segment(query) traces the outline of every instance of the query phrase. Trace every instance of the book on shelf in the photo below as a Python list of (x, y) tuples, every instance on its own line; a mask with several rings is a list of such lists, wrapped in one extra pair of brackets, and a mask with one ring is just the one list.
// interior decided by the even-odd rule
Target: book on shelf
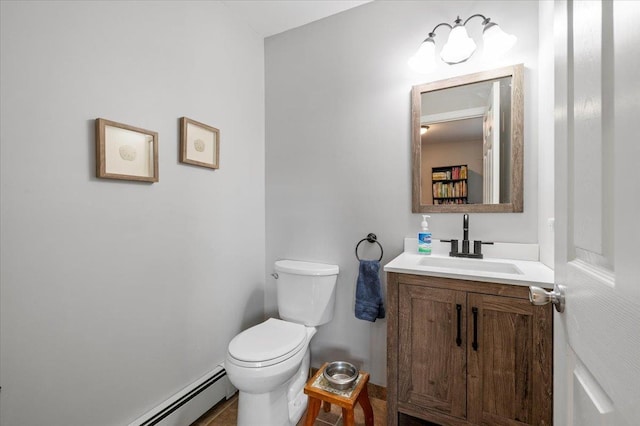
[(432, 176), (432, 180), (436, 181), (437, 180), (446, 180), (450, 179), (449, 174), (448, 172), (433, 172)]
[(440, 167), (432, 168), (432, 181), (453, 180), (458, 180), (467, 179), (468, 169), (466, 165), (459, 165), (461, 166)]
[(460, 198), (467, 197), (467, 184), (466, 180), (458, 180), (460, 181), (448, 182), (434, 182), (432, 187), (433, 193), (433, 198), (453, 198), (455, 197)]
[(434, 199), (434, 205), (438, 205), (461, 204), (467, 204), (467, 202), (466, 198), (451, 198), (447, 199)]

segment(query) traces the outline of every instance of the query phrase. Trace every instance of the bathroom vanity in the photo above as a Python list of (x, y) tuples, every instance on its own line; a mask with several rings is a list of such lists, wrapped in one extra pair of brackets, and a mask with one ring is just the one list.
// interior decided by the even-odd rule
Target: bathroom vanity
[(454, 259), (444, 255), (422, 256), (406, 251), (384, 267), (387, 274), (387, 391), (388, 425), (409, 424), (423, 424), (418, 419), (442, 425), (550, 425), (552, 421), (552, 307), (531, 305), (528, 285), (553, 288), (553, 271), (536, 261), (508, 259)]

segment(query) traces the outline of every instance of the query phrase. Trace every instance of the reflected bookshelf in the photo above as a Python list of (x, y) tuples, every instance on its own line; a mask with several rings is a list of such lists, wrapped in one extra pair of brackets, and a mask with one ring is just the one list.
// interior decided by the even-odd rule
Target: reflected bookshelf
[(468, 169), (467, 165), (456, 165), (452, 166), (432, 167), (432, 193), (434, 205), (447, 204), (467, 204), (467, 187)]

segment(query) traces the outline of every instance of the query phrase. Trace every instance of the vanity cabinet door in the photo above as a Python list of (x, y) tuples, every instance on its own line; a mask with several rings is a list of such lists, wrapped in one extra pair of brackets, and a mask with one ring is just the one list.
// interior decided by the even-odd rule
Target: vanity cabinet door
[(550, 306), (534, 306), (527, 300), (498, 296), (469, 293), (467, 301), (468, 328), (467, 332), (468, 380), (468, 419), (473, 424), (496, 425), (551, 425), (552, 359), (552, 315)]
[(401, 284), (399, 288), (398, 300), (398, 406), (411, 412), (424, 413), (426, 409), (462, 419), (466, 418), (466, 319), (467, 305), (465, 292), (439, 288)]

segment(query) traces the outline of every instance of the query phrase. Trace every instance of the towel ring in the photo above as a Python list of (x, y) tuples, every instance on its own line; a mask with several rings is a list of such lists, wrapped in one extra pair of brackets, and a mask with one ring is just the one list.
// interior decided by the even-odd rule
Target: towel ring
[(381, 244), (377, 240), (377, 236), (373, 233), (369, 233), (366, 238), (364, 238), (358, 242), (355, 249), (356, 259), (361, 260), (358, 255), (358, 248), (362, 242), (367, 241), (370, 243), (377, 243), (380, 248), (381, 252), (380, 258), (377, 260), (381, 261), (383, 257), (383, 248)]

